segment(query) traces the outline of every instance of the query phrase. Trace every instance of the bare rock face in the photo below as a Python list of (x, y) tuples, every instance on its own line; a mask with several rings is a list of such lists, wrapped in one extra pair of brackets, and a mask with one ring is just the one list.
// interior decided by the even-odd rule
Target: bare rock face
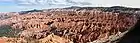
[[(115, 37), (115, 35), (121, 35), (119, 34), (124, 33), (129, 30), (134, 26), (137, 21), (137, 18), (132, 14), (127, 14), (117, 13), (105, 12), (93, 10), (89, 10), (75, 11), (57, 11), (53, 10), (53, 11), (44, 12), (40, 12), (30, 13), (25, 15), (21, 15), (15, 16), (11, 18), (10, 19), (12, 28), (24, 30), (18, 34), (20, 38), (25, 38), (41, 40), (42, 42), (40, 43), (54, 43), (52, 42), (61, 43), (71, 43), (71, 42), (75, 43), (79, 43), (96, 42), (94, 43), (100, 42), (95, 40), (105, 41), (104, 42), (110, 41), (109, 38), (114, 38), (120, 37), (119, 38), (122, 36), (117, 36)], [(54, 34), (54, 37), (57, 37), (53, 39), (52, 36), (49, 35)], [(60, 38), (62, 40), (57, 40)], [(112, 41), (115, 39), (111, 39)], [(53, 41), (48, 41), (51, 40)], [(112, 37), (113, 35), (114, 37)], [(42, 41), (43, 40), (45, 41)]]
[(28, 43), (25, 39), (19, 38), (13, 38), (1, 37), (0, 40), (4, 41), (0, 43)]
[(52, 35), (48, 35), (48, 36), (44, 38), (39, 40), (39, 43), (72, 43), (70, 40), (63, 38), (62, 37), (51, 34)]

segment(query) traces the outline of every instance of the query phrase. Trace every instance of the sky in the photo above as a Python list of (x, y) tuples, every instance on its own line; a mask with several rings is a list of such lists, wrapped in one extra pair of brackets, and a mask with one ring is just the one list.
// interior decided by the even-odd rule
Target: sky
[(0, 12), (14, 12), (25, 11), (35, 9), (42, 9), (57, 8), (61, 8), (73, 6), (82, 6), (83, 8), (83, 6), (98, 7), (104, 7), (119, 6), (124, 6), (129, 7), (140, 8), (140, 4), (139, 0), (0, 0)]

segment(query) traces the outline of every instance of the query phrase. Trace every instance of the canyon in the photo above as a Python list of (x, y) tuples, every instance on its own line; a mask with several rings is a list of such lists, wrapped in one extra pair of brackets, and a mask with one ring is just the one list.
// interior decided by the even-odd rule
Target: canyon
[[(63, 8), (47, 9), (43, 9), (43, 11), (38, 10), (40, 11), (31, 12), (34, 11), (34, 10), (26, 12), (12, 13), (11, 16), (6, 16), (5, 18), (1, 18), (0, 21), (1, 25), (0, 23), (1, 30), (5, 30), (6, 29), (5, 26), (9, 27), (8, 30), (10, 31), (6, 32), (0, 32), (2, 34), (7, 34), (2, 36), (0, 38), (1, 39), (8, 43), (10, 42), (13, 43), (86, 43), (90, 42), (95, 43), (112, 43), (119, 42), (115, 40), (120, 40), (124, 35), (134, 28), (137, 23), (139, 19), (139, 14), (135, 12), (139, 12), (137, 11), (134, 12), (136, 13), (130, 13), (135, 11), (122, 11), (114, 10), (114, 13), (111, 9), (111, 11), (105, 10), (89, 7), (71, 7), (69, 8)], [(114, 8), (113, 6), (112, 8)]]

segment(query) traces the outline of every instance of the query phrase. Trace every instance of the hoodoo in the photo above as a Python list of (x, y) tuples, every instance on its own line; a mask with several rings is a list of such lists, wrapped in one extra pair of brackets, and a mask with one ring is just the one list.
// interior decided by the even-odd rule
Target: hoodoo
[[(13, 30), (14, 29), (21, 29), (22, 31), (18, 33), (18, 38), (24, 39), (25, 40), (24, 42), (28, 41), (26, 40), (31, 40), (36, 42), (39, 43), (46, 43), (50, 42), (63, 43), (72, 43), (70, 42), (77, 43), (82, 43), (93, 42), (97, 43), (108, 42), (114, 41), (120, 38), (127, 32), (132, 29), (132, 28), (136, 23), (138, 19), (135, 14), (119, 13), (110, 12), (106, 12), (94, 9), (86, 10), (88, 9), (82, 9), (81, 7), (81, 10), (73, 9), (57, 9), (53, 10), (49, 9), (49, 11), (46, 10), (41, 12), (37, 12), (25, 13), (26, 14), (11, 16), (13, 17), (0, 21), (6, 21), (2, 23), (4, 23), (11, 22), (9, 23)], [(35, 40), (32, 40), (33, 39)]]

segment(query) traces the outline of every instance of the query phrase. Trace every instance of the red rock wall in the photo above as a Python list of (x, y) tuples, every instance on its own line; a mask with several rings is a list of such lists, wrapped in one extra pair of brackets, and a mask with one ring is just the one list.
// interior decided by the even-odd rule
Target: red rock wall
[[(113, 13), (109, 12), (93, 11), (71, 11), (67, 12), (63, 11), (53, 11), (51, 12), (34, 13), (28, 13), (32, 15), (22, 15), (18, 17), (18, 16), (16, 17), (21, 19), (18, 23), (14, 23), (13, 26), (14, 27), (20, 29), (29, 30), (33, 29), (33, 31), (37, 31), (41, 29), (48, 29), (48, 27), (52, 28), (52, 30), (50, 32), (54, 33), (56, 35), (66, 38), (73, 40), (74, 42), (81, 43), (93, 41), (97, 39), (106, 38), (108, 38), (108, 36), (113, 35), (114, 35), (119, 32), (123, 32), (127, 30), (135, 24), (137, 20), (135, 17), (135, 15), (125, 14)], [(53, 29), (54, 27), (56, 29)], [(37, 30), (34, 30), (35, 29)]]

